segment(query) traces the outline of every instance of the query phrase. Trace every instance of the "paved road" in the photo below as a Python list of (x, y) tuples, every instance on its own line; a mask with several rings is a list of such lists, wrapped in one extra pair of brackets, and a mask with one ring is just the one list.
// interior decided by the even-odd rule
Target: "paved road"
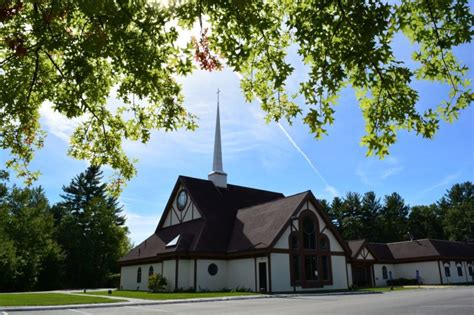
[(161, 305), (129, 306), (105, 308), (47, 311), (23, 312), (9, 312), (9, 314), (31, 314), (35, 315), (46, 314), (54, 315), (59, 314), (73, 315), (82, 314), (86, 315), (99, 314), (139, 315), (158, 314), (241, 314), (249, 315), (254, 314), (349, 314), (418, 314), (441, 314), (474, 314), (474, 287), (459, 287), (457, 288), (435, 289), (425, 289), (391, 292), (380, 294), (325, 296), (302, 296), (286, 298), (276, 298), (230, 301), (191, 303)]

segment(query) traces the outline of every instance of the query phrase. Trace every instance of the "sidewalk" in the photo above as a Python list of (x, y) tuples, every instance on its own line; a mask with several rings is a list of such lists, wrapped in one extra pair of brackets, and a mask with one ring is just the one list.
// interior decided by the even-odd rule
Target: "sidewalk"
[[(0, 312), (31, 311), (59, 310), (72, 309), (110, 308), (116, 307), (127, 306), (159, 305), (166, 304), (174, 304), (193, 303), (238, 300), (264, 299), (269, 298), (289, 298), (305, 296), (323, 296), (346, 295), (356, 295), (379, 294), (383, 292), (363, 292), (356, 291), (352, 292), (344, 292), (322, 293), (285, 294), (263, 295), (233, 296), (228, 297), (210, 298), (185, 299), (163, 300), (150, 300), (129, 298), (125, 297), (109, 296), (103, 296), (108, 298), (115, 299), (128, 300), (127, 302), (107, 303), (83, 304), (64, 305), (46, 306), (27, 306), (5, 307), (0, 307)], [(72, 291), (60, 291), (61, 293), (78, 295), (97, 296), (80, 293), (70, 290)]]

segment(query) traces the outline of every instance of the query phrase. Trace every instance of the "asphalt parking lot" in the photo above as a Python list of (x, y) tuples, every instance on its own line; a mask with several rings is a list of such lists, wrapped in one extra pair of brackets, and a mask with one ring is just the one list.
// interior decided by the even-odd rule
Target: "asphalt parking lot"
[(289, 297), (277, 297), (261, 299), (211, 302), (167, 304), (78, 309), (60, 310), (54, 311), (50, 310), (29, 312), (10, 312), (6, 314), (49, 314), (53, 315), (60, 314), (74, 315), (81, 314), (87, 315), (100, 314), (140, 315), (145, 314), (241, 314), (249, 315), (254, 314), (385, 314), (470, 314), (474, 314), (474, 286), (462, 287), (436, 289), (424, 289), (401, 291), (378, 294), (350, 295), (309, 295)]

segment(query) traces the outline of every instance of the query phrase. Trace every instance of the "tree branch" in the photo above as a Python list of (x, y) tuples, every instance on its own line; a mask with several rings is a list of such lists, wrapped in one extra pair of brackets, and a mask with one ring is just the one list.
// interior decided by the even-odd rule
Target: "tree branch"
[(39, 52), (38, 54), (39, 48), (35, 50), (35, 57), (36, 55), (35, 64), (35, 68), (30, 86), (27, 97), (26, 102), (26, 104), (28, 104), (30, 99), (33, 88), (36, 82), (39, 68)]

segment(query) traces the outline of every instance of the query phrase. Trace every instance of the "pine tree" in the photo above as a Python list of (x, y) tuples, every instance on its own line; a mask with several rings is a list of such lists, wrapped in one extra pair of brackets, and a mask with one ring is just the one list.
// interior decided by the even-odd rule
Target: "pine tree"
[(474, 185), (470, 182), (465, 182), (465, 183), (453, 185), (446, 193), (444, 197), (439, 201), (439, 205), (442, 211), (443, 219), (443, 229), (448, 239), (453, 240), (464, 241), (470, 239), (474, 239)]
[(128, 230), (125, 224), (125, 218), (116, 198), (107, 194), (106, 184), (102, 183), (102, 173), (98, 167), (90, 166), (87, 170), (74, 178), (68, 186), (63, 187), (64, 195), (60, 195), (64, 200), (54, 207), (55, 218), (59, 223), (58, 239), (67, 253), (66, 266), (66, 275), (65, 279), (69, 287), (96, 287), (105, 285), (109, 275), (118, 271), (117, 260), (129, 249)]

